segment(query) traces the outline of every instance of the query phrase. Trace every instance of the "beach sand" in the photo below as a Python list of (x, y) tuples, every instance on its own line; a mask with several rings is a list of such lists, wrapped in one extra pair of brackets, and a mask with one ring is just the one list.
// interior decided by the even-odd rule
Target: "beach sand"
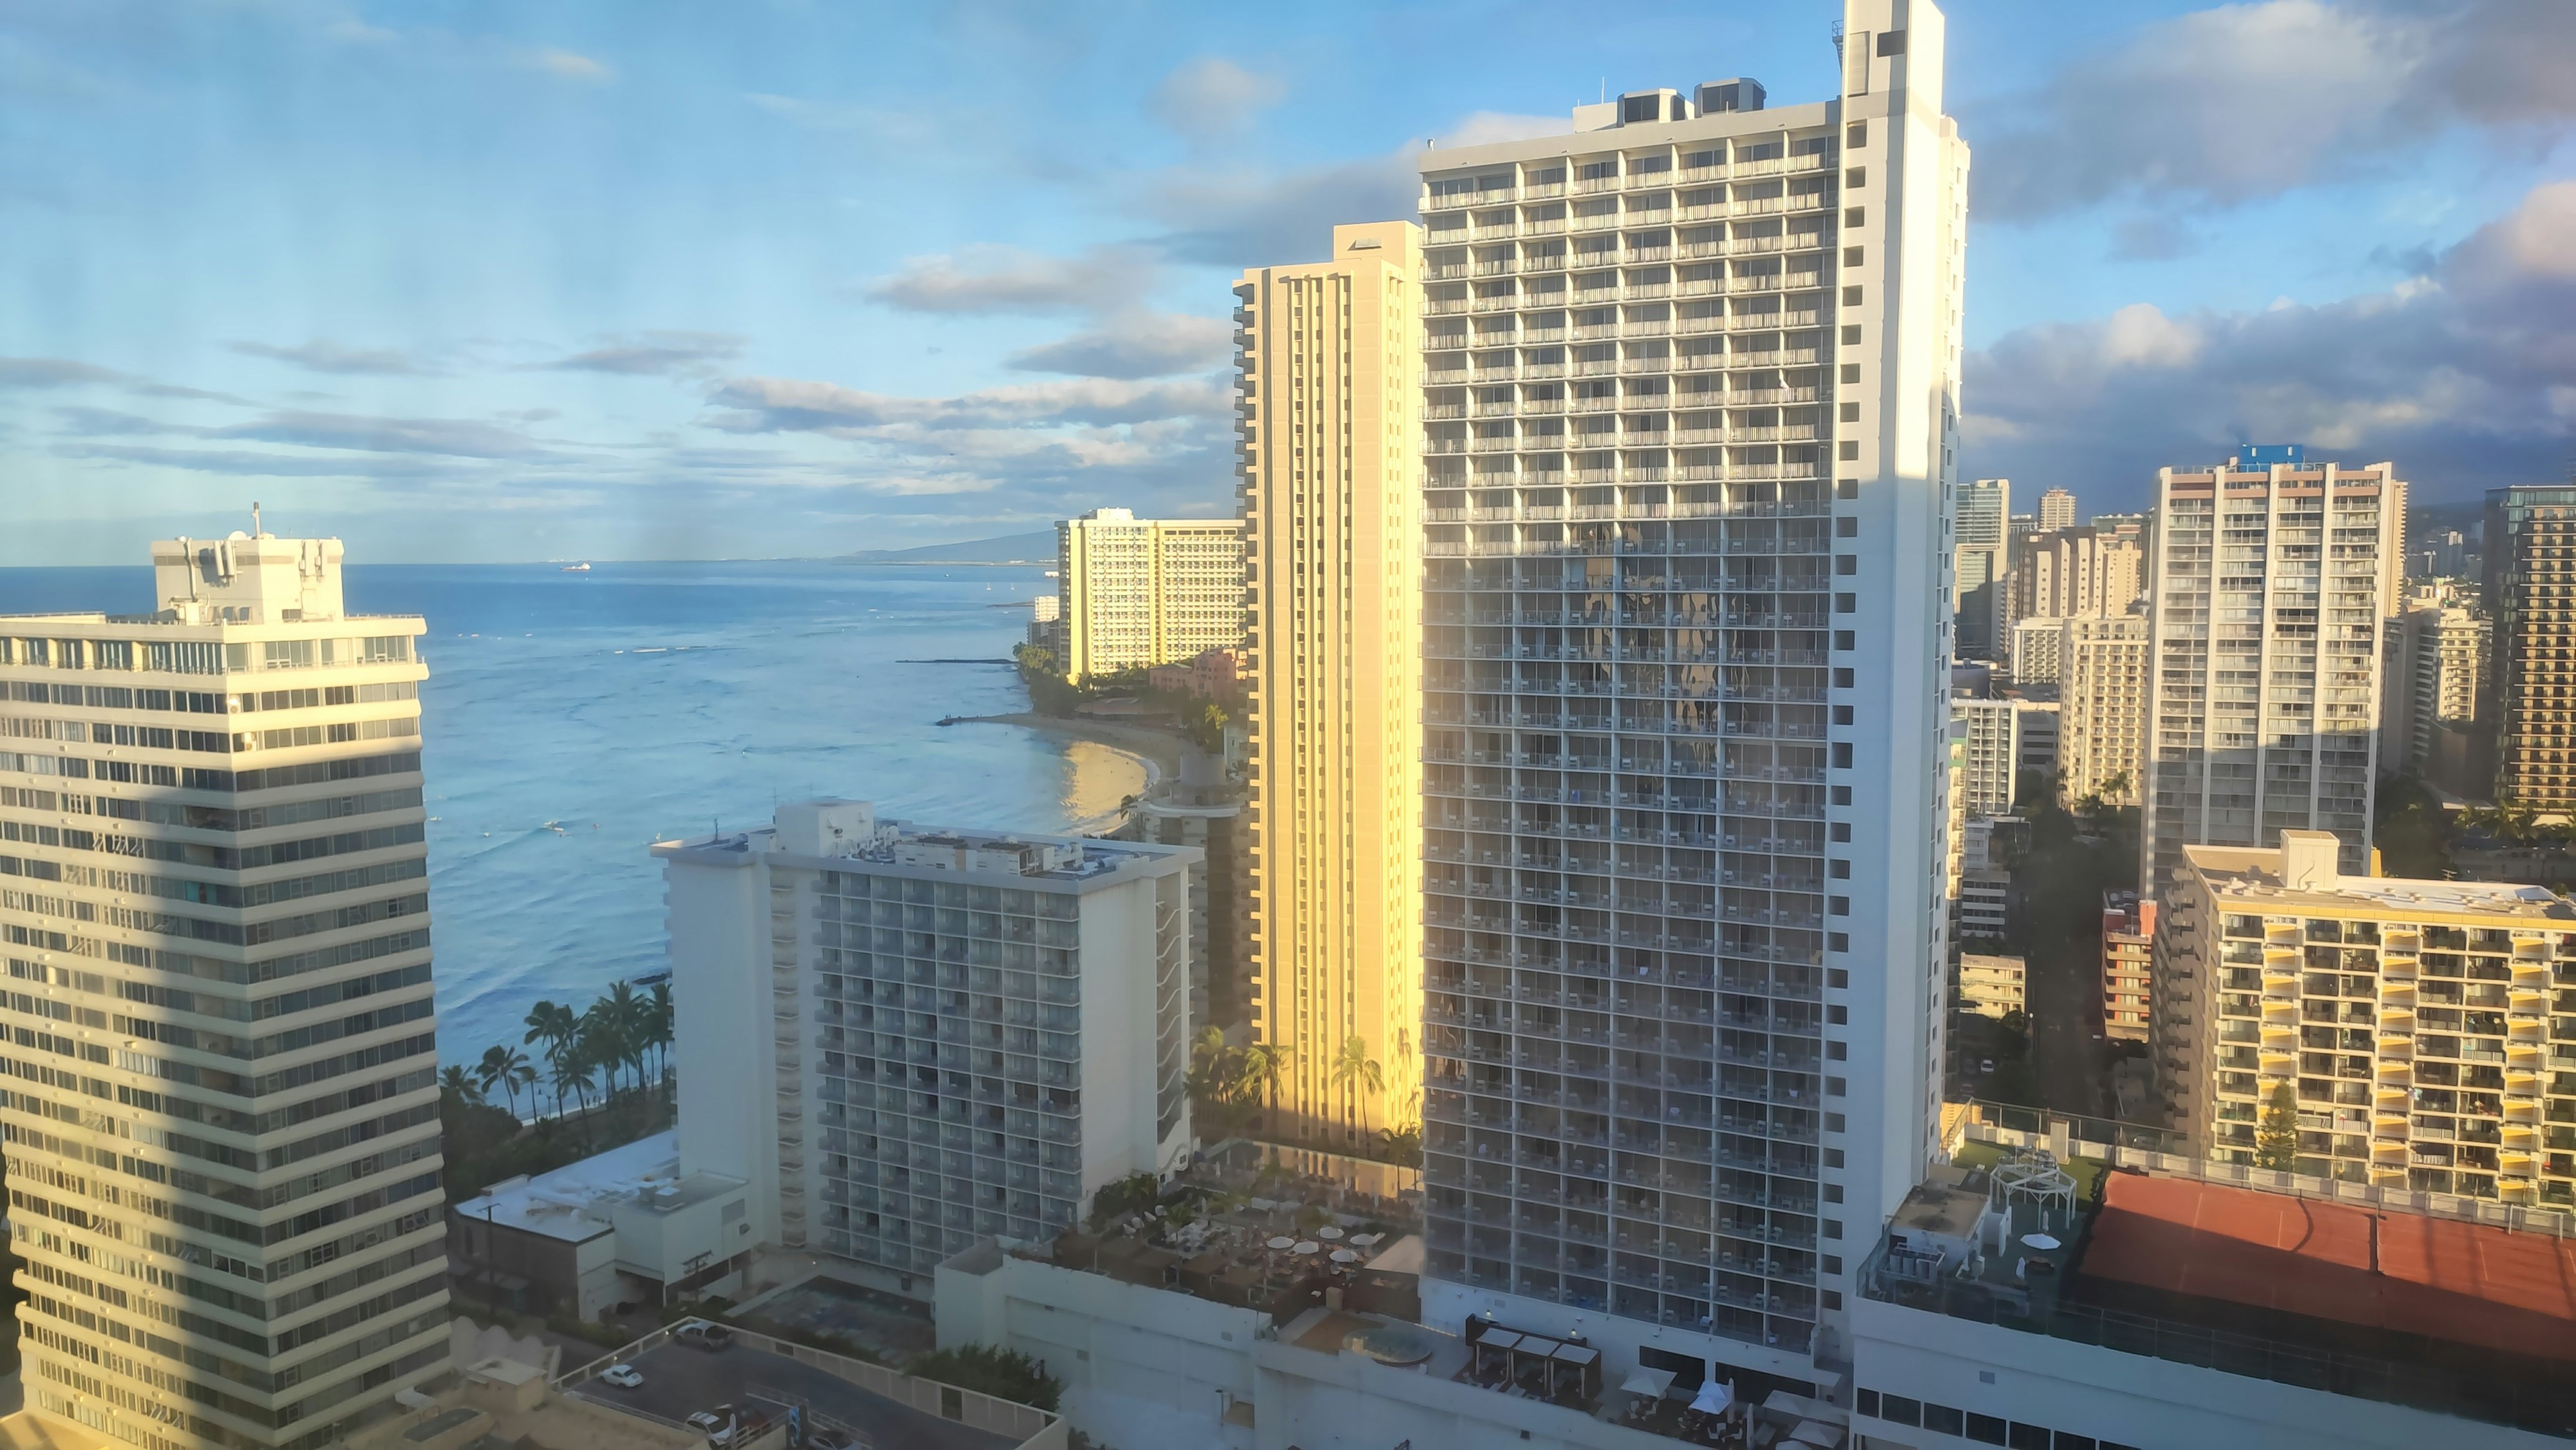
[(1179, 775), (1182, 756), (1190, 744), (1179, 734), (1153, 728), (1110, 721), (1052, 716), (1029, 711), (1004, 714), (958, 717), (951, 724), (991, 723), (1016, 726), (1034, 731), (1103, 744), (1139, 758), (1146, 766), (1147, 780), (1141, 795), (1150, 794), (1156, 785)]

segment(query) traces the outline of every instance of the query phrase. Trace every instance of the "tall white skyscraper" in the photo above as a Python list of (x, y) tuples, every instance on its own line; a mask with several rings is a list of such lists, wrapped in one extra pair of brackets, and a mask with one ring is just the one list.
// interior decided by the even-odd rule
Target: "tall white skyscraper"
[(235, 534), (224, 540), (155, 542), (153, 605), (133, 615), (70, 613), (0, 618), (0, 941), (12, 1051), (1, 1105), (23, 1305), (17, 1321), (29, 1408), (144, 1447), (327, 1446), (448, 1365), (447, 1288), (419, 741), (420, 618), (345, 614), (339, 540)]
[(1424, 153), (1426, 417), (1473, 408), (1473, 447), (1426, 460), (1426, 1313), (1445, 1322), (1474, 1311), (1539, 1328), (1579, 1321), (1619, 1364), (1653, 1352), (1813, 1379), (1815, 1357), (1848, 1342), (1843, 1304), (1868, 1239), (1917, 1179), (1934, 1133), (1940, 1060), (1950, 542), (1967, 153), (1941, 108), (1943, 18), (1924, 0), (1849, 0), (1840, 96), (1770, 111), (1746, 82), (1638, 92), (1576, 111), (1571, 135)]
[(2169, 882), (2187, 844), (2271, 848), (2283, 829), (2333, 831), (2343, 843), (2345, 875), (2368, 874), (2381, 678), (2380, 625), (2396, 603), (2382, 551), (2396, 538), (2401, 497), (2391, 463), (2356, 469), (2306, 461), (2297, 447), (2258, 447), (2212, 470), (2160, 473), (2150, 648), (2151, 691), (2141, 893), (2152, 897)]
[(2040, 531), (2048, 532), (2069, 528), (2076, 524), (2076, 496), (2064, 488), (2051, 488), (2041, 495), (2036, 508), (2036, 522)]

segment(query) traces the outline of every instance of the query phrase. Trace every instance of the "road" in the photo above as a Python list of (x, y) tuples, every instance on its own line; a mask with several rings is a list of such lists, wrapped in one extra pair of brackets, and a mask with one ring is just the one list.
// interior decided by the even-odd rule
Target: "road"
[(676, 1423), (696, 1411), (745, 1400), (757, 1389), (776, 1391), (805, 1401), (817, 1415), (848, 1425), (876, 1450), (1009, 1450), (1013, 1443), (999, 1435), (961, 1425), (878, 1396), (811, 1365), (739, 1344), (713, 1354), (668, 1342), (632, 1362), (646, 1380), (638, 1389), (621, 1390), (591, 1380), (573, 1392), (602, 1403), (646, 1412)]
[(2105, 1094), (2106, 1074), (2103, 1045), (2093, 1039), (2099, 1028), (2099, 938), (2079, 938), (2044, 946), (2026, 962), (2027, 1015), (2032, 1039), (2032, 1066), (2042, 1104), (2054, 1111), (2101, 1117), (2114, 1116)]

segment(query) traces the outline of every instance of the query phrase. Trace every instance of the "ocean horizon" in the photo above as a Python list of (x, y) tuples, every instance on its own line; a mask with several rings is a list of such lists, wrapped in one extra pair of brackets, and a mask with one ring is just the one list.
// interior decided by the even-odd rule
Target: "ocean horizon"
[[(884, 814), (935, 823), (1036, 831), (1074, 830), (1104, 822), (1147, 778), (1144, 762), (1110, 746), (998, 725), (938, 726), (943, 716), (1008, 714), (1028, 707), (1016, 670), (1003, 661), (1025, 633), (1028, 599), (1049, 585), (1037, 566), (857, 564), (805, 560), (637, 563), (594, 561), (585, 573), (556, 564), (348, 565), (345, 600), (350, 613), (421, 614), (429, 678), (421, 690), (432, 941), (442, 1060), (471, 1063), (492, 1043), (520, 1044), (526, 1010), (541, 998), (584, 1005), (614, 984), (666, 966), (661, 874), (647, 850), (655, 840), (765, 824), (779, 801), (822, 795), (874, 800)], [(153, 604), (149, 566), (0, 568), (0, 614), (69, 611), (146, 612)]]

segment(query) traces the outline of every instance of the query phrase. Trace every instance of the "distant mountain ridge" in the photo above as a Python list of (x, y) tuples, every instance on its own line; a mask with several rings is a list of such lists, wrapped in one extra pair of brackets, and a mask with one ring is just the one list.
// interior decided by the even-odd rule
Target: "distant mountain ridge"
[(950, 564), (1054, 564), (1057, 557), (1057, 537), (1053, 530), (902, 549), (861, 551), (839, 556), (835, 562), (859, 564), (898, 564), (921, 565)]

